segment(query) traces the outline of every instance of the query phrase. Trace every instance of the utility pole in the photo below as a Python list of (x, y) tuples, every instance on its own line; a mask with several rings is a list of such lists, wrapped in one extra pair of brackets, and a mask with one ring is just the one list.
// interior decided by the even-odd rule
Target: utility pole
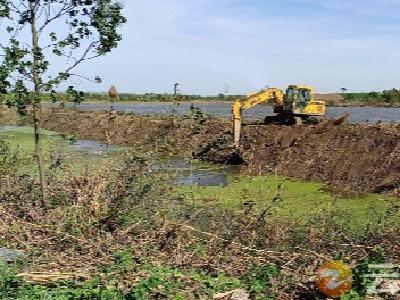
[(178, 92), (180, 92), (179, 88), (178, 87), (182, 84), (178, 83), (175, 83), (174, 86), (174, 96), (176, 96)]
[[(174, 85), (174, 91), (173, 102), (173, 106), (176, 106), (180, 104), (181, 103), (177, 102), (176, 95), (177, 97), (178, 92), (180, 92), (179, 88), (178, 88), (181, 84), (178, 82), (177, 81)], [(173, 122), (175, 128), (176, 122), (176, 111), (174, 107), (173, 110)]]
[(180, 92), (179, 87), (181, 84), (177, 82), (177, 83), (174, 84), (174, 92), (173, 96), (174, 94), (173, 99), (174, 99), (173, 102), (174, 105), (179, 105), (179, 103), (178, 103), (176, 98), (177, 98), (178, 93)]

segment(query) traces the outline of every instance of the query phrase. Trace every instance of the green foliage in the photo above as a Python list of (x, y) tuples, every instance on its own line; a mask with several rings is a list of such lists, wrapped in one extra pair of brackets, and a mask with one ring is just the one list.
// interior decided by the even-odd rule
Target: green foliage
[(345, 101), (350, 102), (356, 102), (360, 104), (369, 105), (381, 105), (388, 104), (392, 105), (400, 103), (400, 90), (396, 89), (392, 89), (390, 90), (385, 90), (381, 92), (376, 92), (374, 91), (366, 93), (346, 93), (342, 94)]
[(399, 103), (400, 101), (400, 90), (394, 89), (390, 90), (384, 91), (382, 93), (382, 97), (386, 103)]
[[(219, 98), (219, 96), (215, 96), (209, 95), (210, 96), (194, 95), (183, 95), (163, 94), (149, 93), (143, 94), (123, 93), (119, 93), (117, 101), (122, 102), (171, 102), (178, 101), (182, 102), (199, 101), (233, 101), (239, 98), (243, 98), (243, 95), (227, 95), (223, 98)], [(42, 97), (42, 101), (54, 101), (72, 102), (74, 101), (70, 94), (66, 91), (57, 93), (56, 97), (50, 93), (44, 93)], [(115, 101), (115, 99), (111, 99), (107, 93), (84, 93), (83, 97), (84, 101)]]
[[(299, 223), (293, 228), (299, 230), (293, 233), (293, 244), (303, 239), (299, 231), (309, 227), (318, 228), (324, 222), (327, 226), (326, 238), (335, 233), (330, 229), (340, 227), (352, 236), (363, 235), (367, 227), (374, 228), (382, 217), (389, 219), (386, 215), (386, 210), (390, 205), (391, 198), (373, 194), (345, 193), (340, 196), (339, 191), (328, 191), (322, 184), (290, 179), (285, 177), (265, 176), (240, 176), (231, 178), (231, 183), (225, 187), (210, 186), (206, 187), (180, 187), (179, 192), (189, 199), (193, 197), (198, 205), (202, 205), (204, 199), (214, 199), (213, 206), (223, 208), (229, 208), (236, 212), (243, 210), (243, 203), (247, 201), (253, 201), (255, 211), (261, 212), (267, 209), (271, 217), (277, 218), (281, 221), (287, 221)], [(277, 201), (277, 192), (283, 201)], [(331, 223), (326, 224), (328, 218)], [(396, 219), (391, 216), (391, 220)]]
[(17, 271), (0, 264), (0, 299), (9, 300), (40, 300), (44, 299), (55, 300), (64, 300), (73, 299), (90, 300), (95, 299), (102, 300), (125, 299), (124, 294), (115, 287), (111, 286), (103, 286), (98, 278), (95, 278), (90, 281), (82, 283), (76, 282), (62, 282), (52, 286), (29, 284), (19, 277), (17, 275)]
[(186, 296), (185, 299), (191, 299), (195, 296), (185, 289), (189, 287), (184, 282), (190, 282), (192, 286), (200, 286), (201, 294), (210, 296), (211, 298), (214, 293), (228, 291), (238, 288), (242, 286), (241, 281), (238, 279), (228, 277), (222, 273), (216, 276), (212, 276), (196, 271), (183, 271), (179, 269), (166, 266), (157, 267), (157, 268), (147, 265), (142, 265), (141, 269), (149, 275), (147, 279), (141, 280), (139, 284), (128, 294), (133, 297), (128, 299), (153, 299), (154, 292), (161, 289), (167, 299), (174, 299), (180, 295), (184, 294), (192, 296)]
[(19, 158), (18, 155), (18, 151), (12, 151), (9, 146), (5, 141), (0, 140), (0, 177), (2, 177), (8, 174), (15, 174), (17, 170), (17, 163)]
[[(277, 276), (280, 272), (279, 268), (275, 265), (256, 265), (258, 266), (253, 266), (251, 270), (245, 280), (249, 288), (248, 290), (252, 293), (258, 295), (267, 293), (271, 286), (271, 279)], [(261, 299), (260, 297), (255, 299)]]
[[(147, 157), (136, 155), (130, 155), (124, 159), (123, 179), (125, 188), (124, 194), (113, 202), (110, 208), (109, 217), (111, 219), (119, 226), (128, 226), (138, 221), (153, 220), (155, 215), (159, 209), (155, 203), (161, 204), (160, 203), (167, 198), (166, 188), (168, 184), (168, 179), (164, 174), (149, 173), (148, 176), (137, 176), (139, 171), (147, 170), (148, 162)], [(110, 187), (111, 191), (113, 188), (112, 183)], [(132, 209), (133, 206), (139, 209)]]
[[(118, 33), (118, 29), (126, 20), (122, 13), (122, 5), (112, 0), (87, 0), (83, 1), (57, 0), (34, 1), (20, 0), (0, 0), (0, 18), (2, 25), (6, 25), (8, 35), (2, 36), (2, 40), (8, 42), (0, 44), (0, 54), (3, 58), (0, 62), (0, 101), (4, 101), (10, 106), (16, 106), (20, 114), (26, 113), (26, 107), (36, 101), (40, 101), (40, 97), (28, 93), (33, 83), (36, 94), (47, 92), (52, 100), (56, 99), (55, 87), (77, 74), (72, 73), (78, 65), (86, 61), (106, 54), (116, 47), (123, 37)], [(78, 103), (83, 100), (83, 94), (70, 85), (67, 94), (71, 100)], [(18, 33), (27, 29), (32, 33), (32, 39), (26, 40)], [(41, 44), (44, 39), (47, 34), (49, 43)], [(64, 26), (68, 34), (65, 34), (60, 26)], [(98, 75), (93, 80), (99, 82)], [(53, 65), (53, 61), (57, 61), (57, 65)], [(37, 39), (40, 34), (41, 40)], [(48, 13), (38, 13), (44, 11)]]
[[(222, 273), (216, 276), (208, 275), (204, 273), (192, 270), (184, 270), (168, 266), (153, 266), (142, 261), (134, 261), (129, 251), (124, 251), (115, 254), (115, 262), (113, 266), (103, 269), (104, 273), (85, 282), (74, 281), (61, 282), (49, 285), (37, 285), (28, 283), (18, 276), (16, 269), (0, 265), (0, 299), (20, 300), (43, 299), (55, 300), (78, 299), (84, 300), (95, 299), (101, 300), (116, 299), (139, 300), (162, 299), (193, 299), (199, 295), (207, 295), (210, 299), (214, 293), (228, 291), (247, 286), (238, 279), (228, 277)], [(138, 276), (138, 281), (133, 288), (126, 292), (119, 290), (118, 277), (127, 275)], [(196, 287), (196, 293), (192, 290)], [(257, 291), (255, 295), (261, 295)]]

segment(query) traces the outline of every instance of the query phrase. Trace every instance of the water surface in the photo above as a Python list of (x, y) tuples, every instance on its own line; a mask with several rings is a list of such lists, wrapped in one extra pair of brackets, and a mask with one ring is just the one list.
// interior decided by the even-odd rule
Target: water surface
[(153, 170), (158, 171), (169, 171), (173, 173), (175, 178), (174, 183), (180, 185), (217, 186), (225, 186), (229, 183), (228, 178), (230, 174), (236, 174), (240, 172), (240, 167), (208, 164), (195, 162), (181, 158), (170, 158), (165, 160), (158, 162), (153, 165)]
[[(97, 111), (110, 109), (111, 104), (117, 111), (144, 115), (187, 115), (190, 111), (191, 104), (186, 102), (179, 105), (173, 105), (173, 103), (155, 103), (118, 103), (114, 104), (108, 103), (83, 103), (76, 106), (77, 109), (93, 111)], [(350, 113), (349, 122), (354, 123), (364, 122), (373, 123), (380, 121), (387, 123), (400, 123), (400, 108), (363, 107), (327, 107), (327, 118), (336, 118), (347, 112)], [(200, 108), (203, 112), (213, 116), (219, 117), (230, 118), (231, 114), (232, 103), (214, 102), (201, 102), (193, 104)], [(272, 107), (261, 105), (248, 110), (244, 111), (244, 117), (251, 119), (262, 119), (267, 115), (273, 115)], [(71, 103), (69, 107), (74, 107)]]

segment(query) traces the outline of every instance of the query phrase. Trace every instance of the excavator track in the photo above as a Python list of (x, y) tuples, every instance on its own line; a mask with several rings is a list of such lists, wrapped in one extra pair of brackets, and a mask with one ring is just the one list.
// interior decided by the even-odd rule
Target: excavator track
[(315, 125), (320, 123), (325, 119), (323, 118), (310, 116), (312, 117), (306, 116), (307, 117), (301, 116), (277, 115), (274, 115), (276, 116), (266, 116), (264, 120), (264, 124), (267, 125), (285, 125), (289, 126), (306, 124), (307, 125)]

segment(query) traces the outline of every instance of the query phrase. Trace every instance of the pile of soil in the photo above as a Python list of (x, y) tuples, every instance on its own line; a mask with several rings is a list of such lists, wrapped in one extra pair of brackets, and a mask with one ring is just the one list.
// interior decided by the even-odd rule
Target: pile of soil
[(296, 126), (292, 127), (278, 126), (247, 127), (244, 131), (244, 136), (246, 149), (241, 150), (243, 158), (248, 164), (249, 170), (254, 173), (270, 169), (276, 170), (280, 174), (293, 177), (319, 181), (353, 190), (375, 192), (390, 192), (400, 196), (400, 125), (367, 125), (363, 124), (351, 125), (347, 124), (335, 125), (331, 121), (315, 126)]
[[(284, 126), (245, 126), (243, 130), (243, 141), (239, 156), (232, 147), (232, 136), (230, 120), (214, 118), (199, 121), (188, 118), (175, 118), (163, 116), (141, 116), (129, 114), (112, 114), (108, 112), (88, 112), (72, 110), (48, 110), (43, 112), (43, 127), (47, 129), (73, 135), (81, 139), (91, 139), (104, 141), (114, 144), (136, 146), (139, 151), (155, 151), (173, 155), (192, 155), (202, 159), (220, 163), (244, 164), (249, 172), (257, 174), (275, 171), (282, 175), (317, 181), (356, 191), (388, 192), (400, 196), (400, 125), (386, 124), (350, 124), (328, 121), (318, 125)], [(7, 117), (4, 122), (0, 115), (0, 123), (9, 122)]]
[(211, 118), (204, 120), (194, 120), (190, 118), (175, 118), (168, 116), (148, 116), (118, 113), (113, 114), (105, 111), (101, 112), (94, 112), (70, 110), (48, 110), (43, 112), (42, 119), (42, 126), (47, 129), (72, 135), (80, 139), (88, 139), (97, 140), (117, 145), (134, 146), (139, 150), (163, 152), (173, 155), (189, 155), (206, 145), (210, 144), (211, 139), (224, 133), (229, 133), (230, 128), (229, 121), (221, 119)]
[(315, 98), (316, 100), (325, 101), (328, 103), (332, 103), (336, 106), (342, 106), (344, 102), (344, 98), (342, 95), (334, 93), (329, 93), (331, 94), (315, 94)]
[(15, 110), (12, 110), (0, 105), (0, 124), (3, 125), (16, 125), (18, 120), (17, 114)]

